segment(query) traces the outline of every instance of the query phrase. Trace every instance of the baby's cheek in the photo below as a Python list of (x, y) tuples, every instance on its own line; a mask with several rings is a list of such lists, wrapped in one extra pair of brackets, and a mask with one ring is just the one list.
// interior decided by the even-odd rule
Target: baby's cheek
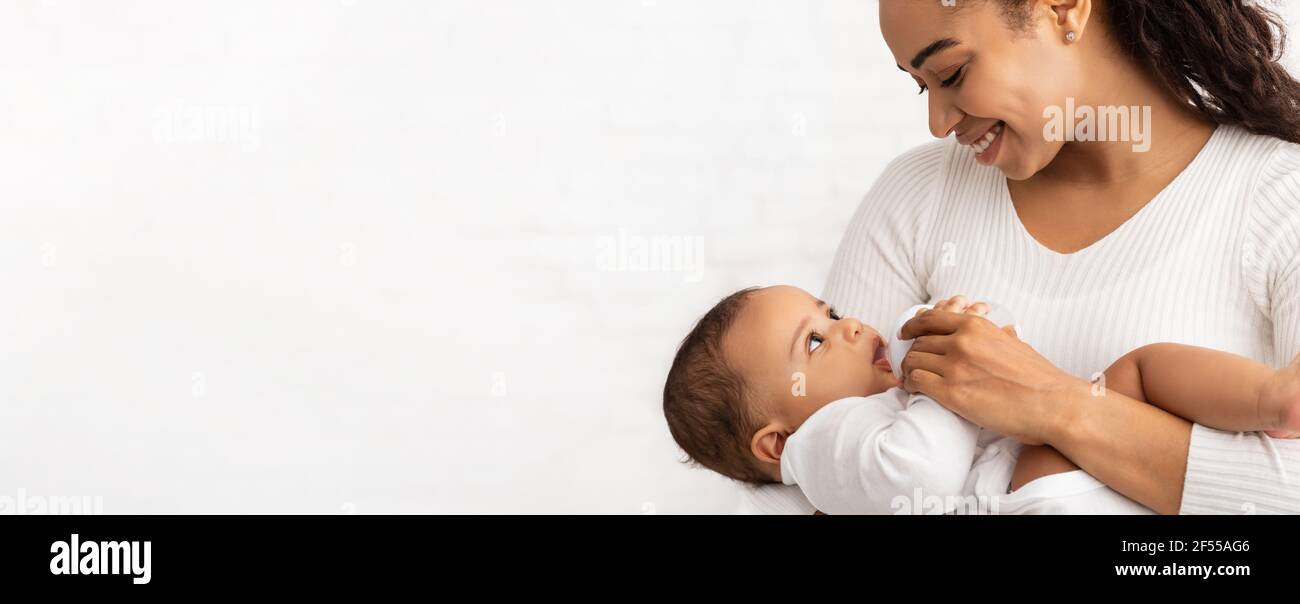
[(787, 417), (793, 419), (796, 425), (800, 425), (819, 410), (823, 407), (837, 399), (828, 399), (821, 395), (810, 390), (808, 394), (794, 399), (791, 403)]
[(846, 370), (836, 376), (835, 380), (824, 384), (824, 389), (818, 393), (820, 398), (825, 400), (825, 404), (838, 400), (854, 397), (870, 396), (886, 390), (889, 386), (882, 386), (875, 377), (869, 373), (864, 375), (862, 371), (854, 369), (855, 370)]

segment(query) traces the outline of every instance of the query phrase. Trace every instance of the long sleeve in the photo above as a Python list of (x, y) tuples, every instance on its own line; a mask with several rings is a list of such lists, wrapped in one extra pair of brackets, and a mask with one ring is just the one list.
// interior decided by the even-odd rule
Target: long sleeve
[(876, 396), (842, 399), (817, 410), (788, 440), (781, 462), (783, 483), (797, 485), (816, 508), (829, 514), (890, 514), (914, 508), (912, 498), (936, 496), (950, 502), (961, 495), (976, 455), (979, 428), (926, 397), (895, 388)]
[[(1246, 236), (1241, 253), (1244, 280), (1258, 309), (1272, 320), (1273, 331), (1273, 365), (1280, 367), (1292, 363), (1300, 352), (1300, 145), (1282, 144), (1261, 172), (1246, 225)], [(1300, 514), (1300, 439), (1276, 440), (1259, 433), (1231, 433), (1196, 425), (1193, 430), (1181, 508), (1183, 514), (1232, 514), (1273, 513)]]

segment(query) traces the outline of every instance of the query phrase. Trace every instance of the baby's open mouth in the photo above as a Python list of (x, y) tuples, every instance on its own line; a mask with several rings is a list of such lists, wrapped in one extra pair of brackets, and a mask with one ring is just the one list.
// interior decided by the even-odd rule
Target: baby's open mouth
[(873, 355), (873, 365), (885, 371), (892, 373), (893, 369), (888, 358), (887, 349), (882, 339), (876, 337), (875, 349)]

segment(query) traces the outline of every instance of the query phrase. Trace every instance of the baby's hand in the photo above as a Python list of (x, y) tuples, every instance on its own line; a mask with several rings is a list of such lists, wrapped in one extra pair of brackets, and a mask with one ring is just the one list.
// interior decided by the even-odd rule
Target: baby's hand
[[(942, 300), (935, 304), (935, 310), (984, 316), (991, 312), (991, 306), (983, 302), (970, 303), (964, 296), (958, 295), (948, 299)], [(925, 310), (923, 309), (916, 314), (919, 315)]]

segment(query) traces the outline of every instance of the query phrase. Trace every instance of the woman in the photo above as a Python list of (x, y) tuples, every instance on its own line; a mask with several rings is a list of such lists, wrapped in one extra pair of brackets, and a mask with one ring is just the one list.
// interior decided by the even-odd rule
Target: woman
[[(1024, 342), (980, 319), (935, 312), (907, 323), (902, 336), (918, 338), (903, 365), (909, 390), (920, 391), (985, 428), (1051, 447), (1113, 489), (1160, 513), (1300, 513), (1300, 442), (1213, 431), (1089, 382), (1122, 354), (1151, 342), (1176, 342), (1223, 350), (1282, 367), (1300, 353), (1300, 84), (1279, 65), (1281, 23), (1258, 3), (1239, 0), (958, 0), (954, 2), (881, 0), (880, 28), (900, 67), (928, 96), (930, 129), (941, 141), (910, 151), (888, 166), (858, 210), (841, 244), (824, 298), (871, 324), (883, 324), (907, 306), (959, 294), (1004, 305), (1015, 314)], [(785, 495), (766, 490), (757, 499), (767, 509), (797, 509)]]

